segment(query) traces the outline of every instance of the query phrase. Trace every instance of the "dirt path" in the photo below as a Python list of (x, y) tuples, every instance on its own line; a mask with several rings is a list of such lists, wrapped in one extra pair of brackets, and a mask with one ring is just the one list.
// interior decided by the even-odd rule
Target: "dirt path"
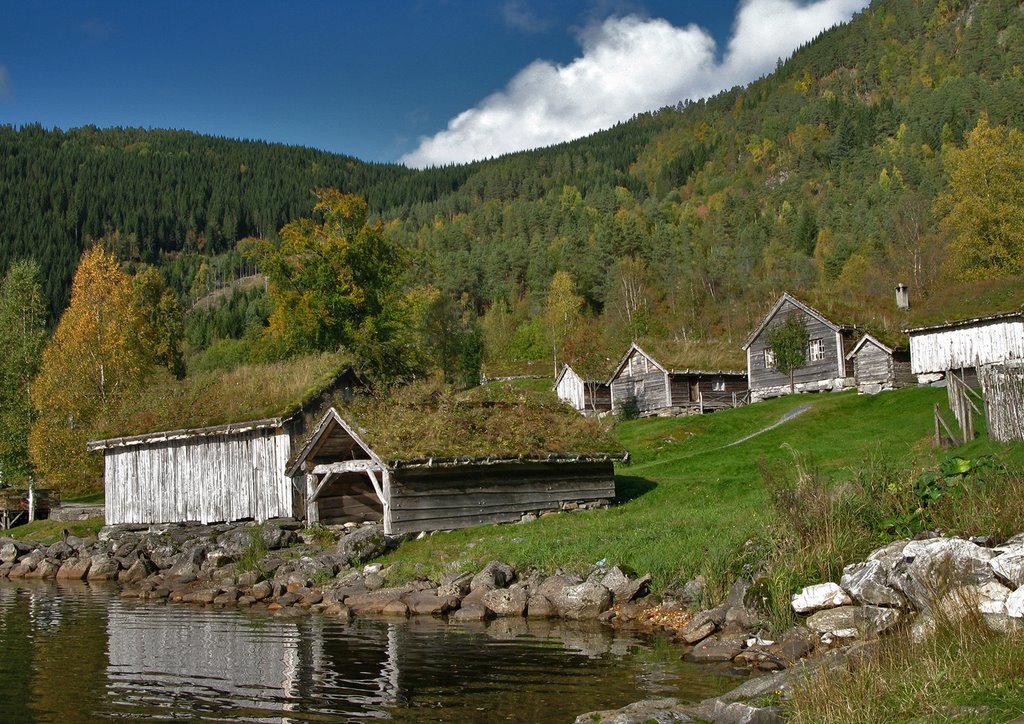
[(807, 411), (811, 409), (811, 405), (802, 405), (786, 412), (774, 423), (758, 431), (744, 437), (738, 440), (723, 446), (719, 449), (725, 448), (737, 445), (775, 428), (797, 417)]

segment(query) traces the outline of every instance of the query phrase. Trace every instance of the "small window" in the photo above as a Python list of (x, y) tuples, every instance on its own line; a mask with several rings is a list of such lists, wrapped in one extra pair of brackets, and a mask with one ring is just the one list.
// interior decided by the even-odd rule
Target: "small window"
[(809, 340), (808, 357), (809, 361), (813, 362), (825, 359), (825, 347), (822, 339), (821, 338)]
[(774, 352), (769, 348), (765, 348), (763, 353), (764, 361), (764, 365), (765, 369), (770, 369), (774, 368), (776, 363), (775, 358)]
[(726, 388), (725, 382), (724, 378), (714, 378), (712, 381), (712, 390), (715, 392), (725, 392)]

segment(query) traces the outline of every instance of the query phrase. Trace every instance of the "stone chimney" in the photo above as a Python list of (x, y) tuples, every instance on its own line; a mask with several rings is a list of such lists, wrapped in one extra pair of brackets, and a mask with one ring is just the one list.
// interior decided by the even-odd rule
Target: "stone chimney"
[(909, 297), (909, 289), (907, 285), (900, 282), (896, 287), (896, 302), (898, 309), (907, 310), (910, 308)]

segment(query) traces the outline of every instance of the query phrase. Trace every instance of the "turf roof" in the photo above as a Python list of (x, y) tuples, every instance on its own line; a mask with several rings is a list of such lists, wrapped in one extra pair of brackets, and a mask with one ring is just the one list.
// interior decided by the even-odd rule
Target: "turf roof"
[(182, 380), (175, 380), (166, 375), (160, 375), (138, 395), (126, 403), (103, 432), (102, 436), (136, 435), (169, 430), (192, 429), (272, 418), (287, 417), (299, 411), (329, 387), (336, 377), (351, 365), (346, 359), (336, 354), (317, 354), (281, 362), (245, 365), (226, 371), (219, 370), (191, 375)]
[(429, 458), (537, 457), (555, 453), (618, 455), (624, 452), (622, 446), (609, 435), (604, 421), (580, 415), (548, 392), (532, 392), (511, 386), (491, 386), (460, 392), (427, 383), (418, 383), (393, 391), (389, 396), (370, 396), (350, 401), (338, 409), (343, 418), (356, 426), (364, 440), (378, 456), (387, 461)]
[(735, 371), (744, 372), (746, 368), (746, 356), (739, 343), (732, 343), (720, 340), (657, 340), (646, 338), (637, 342), (638, 347), (653, 357), (656, 361), (669, 370), (720, 371)]

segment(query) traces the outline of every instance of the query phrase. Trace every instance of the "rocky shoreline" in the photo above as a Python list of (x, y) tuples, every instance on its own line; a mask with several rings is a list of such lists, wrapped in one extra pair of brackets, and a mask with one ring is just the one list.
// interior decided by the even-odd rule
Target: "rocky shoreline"
[(1024, 627), (1024, 533), (994, 547), (985, 539), (930, 538), (896, 541), (871, 553), (865, 561), (847, 566), (840, 581), (812, 585), (793, 596), (792, 605), (800, 623), (778, 636), (769, 636), (758, 600), (759, 582), (737, 581), (721, 606), (694, 611), (703, 594), (700, 578), (669, 588), (660, 596), (649, 595), (650, 576), (629, 575), (617, 567), (596, 564), (587, 577), (561, 572), (546, 576), (493, 560), (476, 572), (452, 572), (435, 581), (424, 579), (391, 584), (388, 569), (372, 562), (392, 546), (378, 525), (304, 532), (298, 520), (277, 520), (262, 524), (127, 526), (103, 528), (97, 540), (71, 537), (46, 546), (0, 537), (0, 578), (116, 581), (123, 597), (220, 607), (253, 608), (278, 616), (299, 616), (314, 612), (347, 620), (360, 615), (432, 615), (456, 622), (512, 617), (595, 620), (616, 626), (637, 626), (662, 631), (678, 644), (683, 657), (693, 662), (760, 674), (728, 694), (694, 705), (667, 699), (639, 702), (620, 710), (582, 714), (580, 722), (689, 721), (697, 719), (720, 722), (780, 720), (776, 707), (759, 708), (751, 703), (783, 694), (795, 676), (804, 676), (822, 666), (844, 665), (850, 656), (866, 655), (888, 631), (905, 626), (914, 638), (926, 635), (938, 615), (956, 615), (975, 608), (992, 628), (1003, 631)]

